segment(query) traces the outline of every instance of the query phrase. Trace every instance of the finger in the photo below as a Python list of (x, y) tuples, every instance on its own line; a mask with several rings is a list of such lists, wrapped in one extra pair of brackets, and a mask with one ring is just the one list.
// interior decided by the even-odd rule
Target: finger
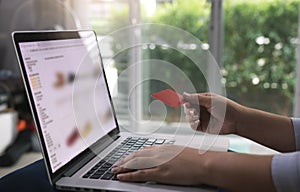
[(183, 96), (181, 95), (179, 95), (179, 99), (181, 104), (185, 104), (186, 102), (183, 98)]
[(125, 173), (135, 171), (137, 170), (122, 168), (124, 167), (113, 167), (112, 169), (112, 173), (117, 174), (121, 173)]
[(149, 147), (145, 147), (137, 151), (132, 152), (130, 155), (128, 155), (125, 157), (116, 162), (113, 166), (117, 167), (118, 166), (123, 166), (132, 160), (137, 158), (146, 157), (151, 157), (153, 156), (155, 152), (155, 148), (159, 147), (157, 146), (151, 146)]
[(124, 171), (122, 172), (129, 170), (145, 169), (152, 168), (164, 163), (164, 160), (154, 159), (150, 157), (136, 157), (132, 159), (131, 159), (123, 164), (117, 167), (120, 167), (119, 171)]
[(190, 123), (190, 127), (194, 130), (198, 130), (199, 129), (200, 121), (198, 120), (199, 121), (189, 122)]
[[(190, 126), (193, 130), (197, 130), (200, 123), (200, 116), (199, 112), (195, 109), (193, 108), (189, 108), (185, 106), (185, 110), (186, 118), (187, 122), (189, 122)], [(189, 105), (189, 103), (186, 103), (186, 105)]]
[(142, 148), (138, 151), (147, 150), (152, 150), (152, 149), (157, 147), (157, 145), (153, 145), (151, 146), (142, 146)]
[(191, 108), (195, 107), (192, 103), (188, 102), (186, 102), (182, 105), (185, 105), (183, 106), (187, 108)]
[(158, 146), (149, 146), (151, 147), (146, 147), (140, 150), (132, 152), (132, 153), (128, 155), (116, 162), (113, 166), (122, 166), (133, 159), (141, 157), (149, 157), (153, 156), (153, 154), (152, 150)]
[(132, 156), (134, 152), (132, 153), (131, 154), (124, 157), (123, 157), (119, 160), (113, 164), (113, 167), (118, 167), (122, 165), (131, 159), (132, 159)]
[(200, 118), (199, 114), (197, 115), (190, 115), (186, 114), (186, 120), (189, 122), (193, 122), (199, 120), (199, 116)]
[(198, 96), (198, 94), (195, 94), (183, 93), (183, 95), (182, 95), (184, 100), (188, 102), (189, 103), (199, 105)]
[(191, 109), (193, 108), (190, 103), (186, 103), (182, 106), (184, 106), (184, 110), (185, 114), (189, 114)]
[(120, 181), (124, 181), (139, 182), (156, 181), (157, 181), (158, 178), (156, 177), (158, 176), (157, 169), (153, 168), (154, 169), (150, 169), (138, 170), (133, 172), (118, 174), (117, 177)]
[(190, 104), (188, 103), (184, 103), (183, 105), (184, 109), (185, 114), (186, 112), (190, 107)]
[(192, 106), (188, 103), (187, 102), (184, 106), (184, 111), (186, 115), (192, 115), (192, 116), (200, 114), (199, 113), (199, 111), (195, 108), (199, 108), (196, 106)]
[(140, 155), (138, 155), (142, 153), (137, 152), (132, 155), (130, 155), (123, 160), (123, 161), (116, 165), (120, 167), (127, 169), (145, 169), (159, 166), (169, 161), (179, 154), (182, 150), (182, 146), (170, 145), (166, 144), (166, 145), (157, 146), (147, 150), (143, 150), (144, 154)]
[(195, 116), (199, 115), (199, 112), (194, 108), (190, 108), (188, 114), (191, 116)]

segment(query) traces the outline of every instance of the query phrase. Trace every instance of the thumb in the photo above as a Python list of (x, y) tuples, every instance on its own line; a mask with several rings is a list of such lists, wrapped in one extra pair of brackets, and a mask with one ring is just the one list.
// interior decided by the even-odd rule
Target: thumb
[(187, 93), (183, 93), (183, 97), (184, 101), (188, 102), (194, 105), (198, 105), (203, 106), (206, 108), (210, 108), (211, 104), (211, 99), (212, 95), (205, 93), (191, 94)]

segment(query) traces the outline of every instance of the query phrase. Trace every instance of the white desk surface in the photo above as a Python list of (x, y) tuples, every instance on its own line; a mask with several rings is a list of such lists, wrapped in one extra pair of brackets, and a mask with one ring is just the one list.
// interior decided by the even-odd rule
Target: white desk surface
[(264, 146), (260, 144), (246, 138), (241, 137), (236, 135), (225, 135), (224, 137), (228, 138), (230, 142), (229, 147), (230, 150), (237, 152), (251, 154), (267, 155), (271, 155), (278, 154), (279, 152)]

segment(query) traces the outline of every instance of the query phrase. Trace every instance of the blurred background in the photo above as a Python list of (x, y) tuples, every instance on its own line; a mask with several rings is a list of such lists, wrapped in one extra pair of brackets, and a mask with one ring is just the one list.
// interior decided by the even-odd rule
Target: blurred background
[[(133, 63), (148, 59), (155, 59), (169, 62), (184, 72), (193, 84), (197, 92), (209, 91), (205, 77), (197, 69), (195, 64), (185, 55), (174, 49), (154, 44), (148, 44), (119, 52), (120, 48), (120, 39), (114, 37), (110, 38), (110, 34), (127, 26), (146, 23), (154, 23), (175, 26), (192, 34), (202, 42), (201, 49), (210, 51), (214, 57), (222, 75), (220, 82), (226, 91), (226, 96), (244, 105), (287, 116), (300, 116), (300, 73), (297, 69), (300, 62), (298, 55), (299, 0), (143, 0), (0, 0), (0, 124), (0, 151), (3, 155), (8, 151), (8, 147), (17, 141), (21, 131), (28, 130), (34, 133), (34, 128), (11, 39), (11, 32), (18, 30), (53, 30), (76, 29), (93, 29), (97, 34), (105, 66), (118, 118), (123, 124), (132, 124), (132, 120), (162, 122), (165, 127), (170, 127), (180, 121), (182, 109), (166, 107), (167, 114), (162, 119), (161, 111), (149, 110), (149, 105), (153, 102), (152, 93), (166, 89), (169, 85), (161, 81), (151, 80), (142, 82), (138, 89), (134, 87), (142, 78), (154, 72), (151, 68), (141, 65), (122, 75)], [(197, 46), (176, 36), (176, 43), (180, 48), (193, 50)], [(30, 137), (30, 145), (22, 151), (32, 150), (39, 151), (38, 144), (35, 143), (35, 139)], [(133, 41), (138, 41), (135, 33), (129, 33), (119, 38), (129, 38)], [(174, 78), (166, 69), (159, 73), (166, 78)], [(134, 102), (130, 102), (128, 96), (134, 88), (135, 93)], [(13, 165), (21, 155), (16, 155)], [(208, 78), (214, 78), (214, 74), (208, 74)]]

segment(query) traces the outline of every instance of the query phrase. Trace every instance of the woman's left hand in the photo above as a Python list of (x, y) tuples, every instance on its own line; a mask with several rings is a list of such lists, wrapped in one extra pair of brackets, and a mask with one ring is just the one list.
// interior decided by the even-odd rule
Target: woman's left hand
[(122, 181), (146, 182), (148, 181), (171, 184), (184, 185), (198, 185), (202, 184), (202, 181), (205, 170), (204, 168), (203, 157), (206, 154), (201, 154), (198, 149), (190, 148), (182, 146), (174, 145), (163, 145), (159, 146), (148, 147), (143, 149), (135, 152), (116, 163), (113, 172), (117, 174), (117, 178)]

